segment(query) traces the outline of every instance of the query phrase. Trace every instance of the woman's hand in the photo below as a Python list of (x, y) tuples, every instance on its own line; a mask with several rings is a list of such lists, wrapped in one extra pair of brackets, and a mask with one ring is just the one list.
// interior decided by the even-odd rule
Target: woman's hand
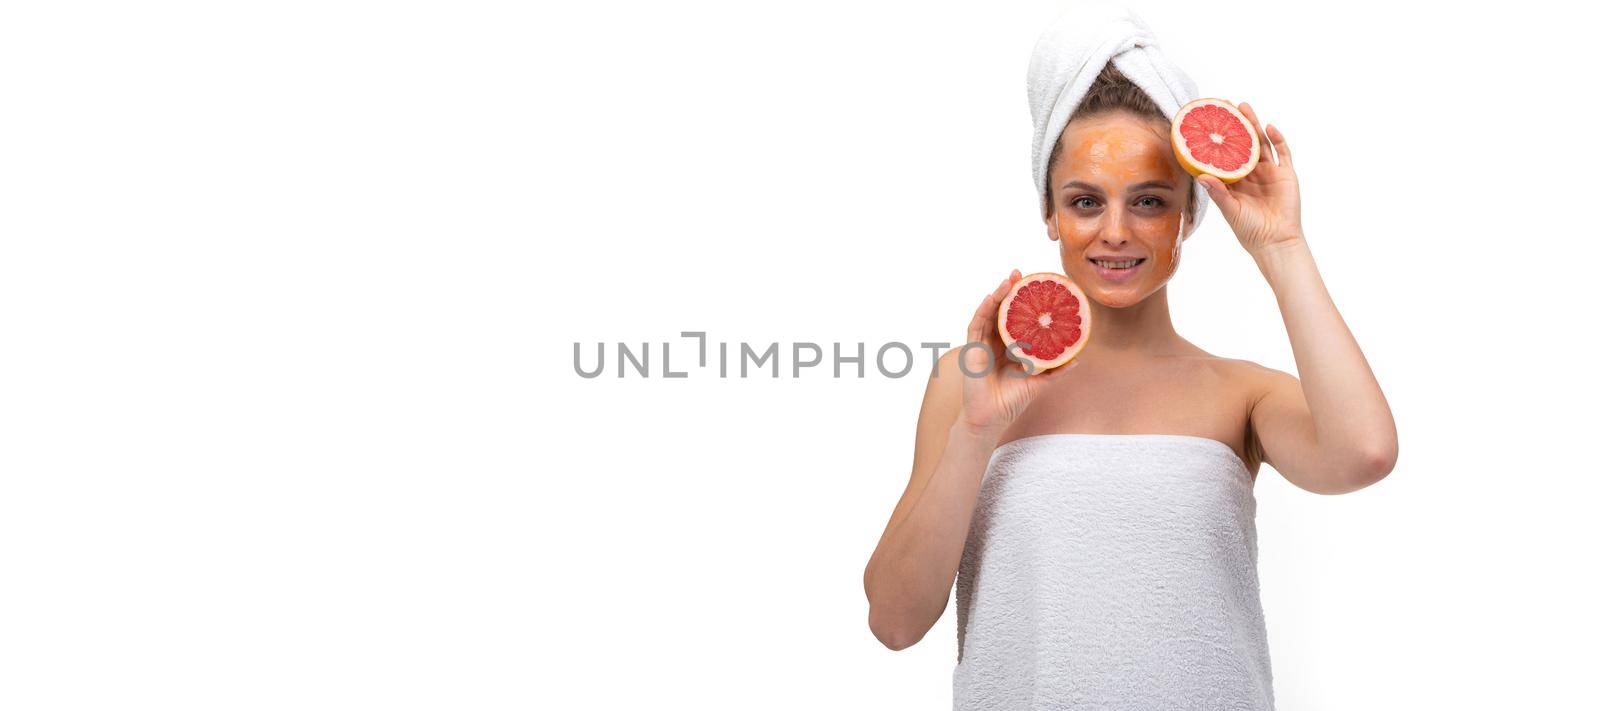
[[(1257, 260), (1267, 251), (1304, 240), (1301, 224), (1299, 189), (1290, 151), (1283, 134), (1274, 126), (1269, 125), (1264, 128), (1248, 103), (1240, 103), (1239, 109), (1253, 124), (1261, 143), (1261, 156), (1257, 166), (1244, 178), (1230, 185), (1211, 175), (1202, 175), (1197, 177), (1234, 231), (1242, 246)], [(1271, 156), (1275, 148), (1278, 158), (1275, 163)]]
[(990, 295), (986, 296), (970, 321), (966, 343), (987, 343), (990, 352), (975, 346), (957, 355), (957, 376), (963, 379), (963, 398), (961, 412), (957, 422), (973, 429), (997, 434), (1016, 420), (1038, 394), (1061, 373), (1077, 366), (1077, 360), (1042, 373), (1029, 375), (1023, 366), (1005, 356), (1005, 346), (999, 335), (997, 323), (999, 306), (1015, 283), (1023, 277), (1019, 271), (1014, 270)]

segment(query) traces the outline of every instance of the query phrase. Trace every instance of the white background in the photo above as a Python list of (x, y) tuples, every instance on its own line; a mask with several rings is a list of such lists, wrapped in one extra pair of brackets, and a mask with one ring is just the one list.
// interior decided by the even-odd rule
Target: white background
[[(952, 611), (915, 647), (891, 653), (870, 635), (860, 574), (907, 479), (927, 357), (910, 378), (830, 378), (826, 367), (776, 379), (719, 379), (694, 365), (680, 330), (707, 330), (713, 343), (956, 341), (977, 301), (1006, 271), (1059, 268), (1034, 209), (1024, 80), (1029, 51), (1055, 3), (195, 3), (12, 3), (0, 12), (0, 703), (8, 709), (948, 708), (955, 649)], [(1405, 4), (1137, 3), (1136, 7), (1206, 94), (1250, 102), (1289, 137), (1302, 181), (1306, 232), (1322, 276), (1378, 376), (1398, 420), (1401, 458), (1387, 481), (1345, 497), (1307, 494), (1264, 467), (1257, 487), (1262, 581), (1280, 709), (1569, 708), (1594, 703), (1596, 496), (1592, 271), (1596, 248), (1591, 32), (1553, 6), (1492, 13)], [(1214, 210), (1189, 245), (1170, 292), (1177, 330), (1210, 352), (1297, 372), (1271, 290)], [(653, 342), (652, 378), (577, 377), (572, 347)], [(662, 340), (688, 379), (659, 378)]]

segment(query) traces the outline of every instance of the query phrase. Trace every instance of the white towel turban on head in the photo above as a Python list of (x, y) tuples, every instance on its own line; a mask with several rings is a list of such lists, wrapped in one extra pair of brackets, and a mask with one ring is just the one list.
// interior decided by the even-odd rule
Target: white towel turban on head
[[(1163, 55), (1151, 30), (1135, 13), (1111, 3), (1074, 3), (1043, 32), (1034, 46), (1028, 72), (1028, 95), (1034, 128), (1032, 158), (1034, 177), (1042, 216), (1047, 208), (1045, 194), (1049, 158), (1070, 117), (1106, 64), (1111, 63), (1153, 99), (1170, 121), (1184, 104), (1196, 97), (1197, 91), (1191, 79)], [(1200, 223), (1209, 200), (1202, 186), (1194, 182), (1196, 205), (1191, 230)]]

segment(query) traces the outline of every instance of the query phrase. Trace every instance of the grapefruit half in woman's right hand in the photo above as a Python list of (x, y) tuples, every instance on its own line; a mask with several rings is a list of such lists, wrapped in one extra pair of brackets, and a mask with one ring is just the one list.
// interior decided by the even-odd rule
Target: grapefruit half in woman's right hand
[(1017, 280), (999, 306), (997, 317), (1000, 336), (1008, 356), (1031, 365), (1031, 372), (1038, 373), (1069, 363), (1088, 342), (1092, 324), (1087, 298), (1081, 288), (1064, 275), (1046, 272), (1032, 274)]

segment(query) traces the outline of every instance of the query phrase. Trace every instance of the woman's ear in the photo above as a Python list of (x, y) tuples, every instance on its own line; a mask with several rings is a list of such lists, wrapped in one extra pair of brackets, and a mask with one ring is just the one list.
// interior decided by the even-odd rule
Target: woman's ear
[(1044, 219), (1046, 226), (1047, 234), (1050, 240), (1060, 242), (1060, 237), (1055, 218), (1055, 212), (1052, 210), (1047, 213)]

